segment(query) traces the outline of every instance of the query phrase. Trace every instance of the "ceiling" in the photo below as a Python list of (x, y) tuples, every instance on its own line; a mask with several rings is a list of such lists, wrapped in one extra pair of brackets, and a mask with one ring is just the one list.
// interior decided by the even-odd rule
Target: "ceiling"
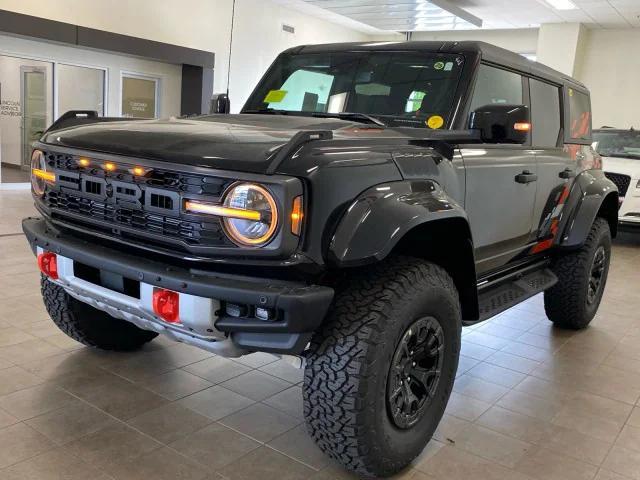
[[(592, 28), (640, 28), (640, 0), (571, 0), (578, 8), (571, 10), (557, 10), (543, 0), (324, 0), (275, 0), (275, 1), (317, 17), (371, 34), (387, 33), (391, 31), (414, 31), (524, 28), (536, 27), (544, 23), (580, 22)], [(477, 19), (481, 19), (481, 27), (477, 27)]]

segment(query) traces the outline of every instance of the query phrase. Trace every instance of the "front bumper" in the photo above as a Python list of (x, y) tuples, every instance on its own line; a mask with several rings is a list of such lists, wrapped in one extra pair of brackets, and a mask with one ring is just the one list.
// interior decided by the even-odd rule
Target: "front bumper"
[[(271, 279), (249, 278), (175, 266), (129, 254), (78, 238), (54, 227), (43, 219), (30, 218), (23, 220), (23, 230), (34, 252), (44, 250), (56, 253), (60, 260), (58, 284), (72, 296), (118, 318), (131, 322), (144, 329), (156, 331), (172, 338), (224, 356), (238, 356), (255, 351), (297, 355), (301, 353), (324, 318), (332, 301), (334, 292), (329, 287), (296, 283)], [(180, 294), (181, 326), (165, 323), (152, 312), (151, 298), (154, 286), (176, 291)], [(77, 264), (136, 282), (139, 287), (139, 295), (132, 296), (78, 277), (73, 268)], [(277, 313), (274, 321), (265, 321), (247, 317), (231, 317), (225, 314), (223, 307), (226, 303), (267, 308)]]
[(632, 178), (631, 183), (625, 197), (620, 198), (619, 222), (621, 225), (636, 226), (640, 226), (640, 189), (635, 187), (640, 183), (640, 178)]

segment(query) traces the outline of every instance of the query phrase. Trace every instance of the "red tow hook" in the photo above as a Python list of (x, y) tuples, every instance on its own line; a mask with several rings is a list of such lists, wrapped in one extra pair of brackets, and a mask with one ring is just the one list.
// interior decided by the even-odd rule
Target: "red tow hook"
[(59, 278), (58, 273), (57, 261), (57, 257), (55, 253), (45, 251), (45, 252), (38, 254), (37, 258), (38, 266), (41, 272), (46, 276), (52, 279), (56, 280)]

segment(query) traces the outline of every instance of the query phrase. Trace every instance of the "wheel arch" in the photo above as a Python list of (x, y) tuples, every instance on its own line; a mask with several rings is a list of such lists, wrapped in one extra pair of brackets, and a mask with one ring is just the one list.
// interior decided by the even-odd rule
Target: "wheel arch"
[(429, 180), (411, 181), (405, 180), (378, 185), (365, 191), (352, 202), (338, 223), (329, 245), (327, 257), (330, 264), (339, 268), (364, 265), (378, 262), (393, 254), (401, 254), (424, 259), (440, 265), (451, 275), (458, 290), (464, 320), (474, 320), (478, 318), (478, 306), (474, 250), (472, 236), (468, 220), (463, 208), (447, 195), (437, 182)]
[(572, 188), (567, 201), (567, 214), (563, 216), (561, 230), (562, 234), (559, 238), (559, 246), (563, 248), (578, 248), (583, 245), (596, 218), (601, 217), (608, 221), (612, 236), (616, 236), (618, 228), (618, 216), (619, 196), (617, 188), (600, 170), (590, 170), (581, 173), (577, 178)]

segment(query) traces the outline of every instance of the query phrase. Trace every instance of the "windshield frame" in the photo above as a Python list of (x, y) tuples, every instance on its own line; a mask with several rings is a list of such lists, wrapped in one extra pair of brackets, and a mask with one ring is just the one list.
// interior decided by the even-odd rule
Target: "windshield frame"
[[(319, 52), (305, 52), (304, 49), (296, 48), (281, 52), (257, 83), (240, 111), (240, 114), (282, 114), (290, 116), (312, 117), (319, 112), (293, 111), (280, 111), (276, 110), (270, 111), (257, 111), (250, 107), (260, 92), (262, 85), (274, 73), (283, 57), (297, 55), (330, 54), (334, 53), (339, 54), (394, 54), (446, 56), (459, 56), (465, 59), (453, 93), (450, 111), (444, 125), (439, 130), (466, 128), (467, 121), (461, 117), (465, 103), (470, 93), (475, 65), (479, 60), (481, 52), (471, 51), (441, 51), (433, 49), (416, 50), (410, 48), (406, 49), (402, 48), (394, 49), (385, 48), (379, 49), (341, 49)], [(379, 115), (368, 112), (344, 112), (348, 113), (363, 113), (379, 119), (386, 124), (387, 119), (395, 116)], [(407, 127), (421, 130), (421, 128), (408, 124)], [(397, 125), (389, 128), (397, 128), (401, 127)]]
[[(613, 129), (598, 129), (593, 131), (593, 147), (596, 152), (603, 157), (627, 159), (640, 161), (640, 131), (631, 129), (627, 130)], [(596, 138), (601, 135), (617, 136), (623, 138), (627, 136), (636, 138), (638, 145), (638, 153), (619, 151), (610, 151), (604, 152), (600, 150), (599, 145), (600, 140)], [(622, 148), (626, 148), (623, 145)]]

